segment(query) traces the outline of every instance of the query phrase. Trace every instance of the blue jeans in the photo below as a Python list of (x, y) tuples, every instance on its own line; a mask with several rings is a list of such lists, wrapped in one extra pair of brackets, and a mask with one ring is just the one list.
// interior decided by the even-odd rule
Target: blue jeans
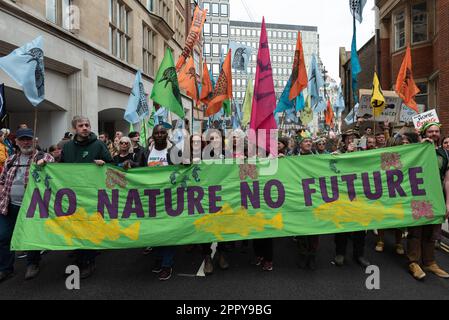
[(176, 249), (174, 248), (176, 247), (167, 246), (169, 247), (159, 247), (155, 248), (155, 255), (157, 259), (162, 261), (162, 265), (161, 266), (165, 268), (169, 268), (173, 267), (174, 263), (174, 258)]
[[(5, 216), (0, 214), (0, 272), (13, 272), (14, 270), (15, 253), (10, 250), (11, 241), (16, 222), (20, 207), (15, 205), (9, 204), (8, 209), (8, 214)], [(32, 251), (27, 253), (27, 261), (28, 265), (39, 264), (40, 260), (40, 251)]]

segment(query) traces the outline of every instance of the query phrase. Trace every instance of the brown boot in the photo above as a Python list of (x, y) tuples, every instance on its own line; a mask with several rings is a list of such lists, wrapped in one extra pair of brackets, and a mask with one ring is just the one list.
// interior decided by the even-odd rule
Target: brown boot
[(207, 255), (204, 260), (204, 271), (205, 275), (209, 275), (213, 274), (214, 268), (211, 256), (209, 255)]
[(434, 264), (433, 264), (429, 266), (425, 266), (424, 269), (426, 271), (434, 273), (436, 275), (441, 278), (447, 279), (449, 278), (449, 274), (445, 271), (440, 268), (435, 262)]
[(416, 263), (411, 263), (409, 266), (409, 270), (412, 275), (415, 279), (420, 280), (424, 279), (426, 276), (426, 275), (419, 265)]

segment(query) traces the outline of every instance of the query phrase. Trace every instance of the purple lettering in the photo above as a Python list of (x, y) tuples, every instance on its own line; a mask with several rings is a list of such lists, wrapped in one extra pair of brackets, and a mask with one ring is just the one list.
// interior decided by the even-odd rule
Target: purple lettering
[(405, 197), (407, 196), (401, 185), (404, 179), (404, 177), (402, 171), (398, 170), (391, 170), (386, 172), (388, 189), (390, 198), (395, 198), (397, 192), (401, 197)]
[(418, 178), (417, 175), (423, 172), (423, 170), (420, 166), (415, 168), (410, 168), (409, 171), (409, 177), (412, 194), (414, 196), (425, 196), (426, 194), (426, 190), (424, 189), (420, 189), (419, 186), (423, 184), (424, 184), (424, 180), (422, 178)]
[(334, 196), (330, 197), (327, 188), (326, 179), (327, 178), (323, 177), (319, 179), (320, 184), (320, 188), (322, 196), (322, 199), (327, 203), (336, 202), (339, 198), (339, 194), (338, 181), (336, 176), (334, 176), (330, 178), (331, 183), (332, 195)]
[(302, 186), (304, 195), (305, 203), (307, 207), (313, 206), (312, 198), (312, 194), (316, 193), (316, 189), (310, 188), (310, 185), (315, 184), (315, 179), (313, 178), (309, 178), (311, 179), (304, 179), (302, 182)]
[(371, 185), (368, 173), (362, 173), (362, 179), (364, 192), (366, 197), (370, 200), (377, 200), (381, 198), (383, 194), (382, 181), (380, 172), (373, 172), (375, 190), (376, 191), (372, 192), (371, 187)]
[[(285, 201), (285, 188), (281, 182), (277, 180), (271, 180), (265, 185), (264, 190), (264, 197), (265, 201), (270, 208), (275, 209), (282, 207)], [(277, 190), (278, 198), (276, 202), (274, 201), (271, 195), (271, 191), (274, 186)]]
[(42, 199), (40, 192), (38, 188), (36, 188), (33, 193), (32, 197), (31, 202), (28, 208), (26, 217), (29, 218), (34, 218), (36, 207), (39, 206), (40, 218), (43, 219), (47, 219), (49, 216), (48, 210), (49, 206), (49, 203), (51, 195), (51, 190), (45, 190), (44, 195), (44, 199)]
[(134, 213), (136, 214), (138, 218), (145, 218), (145, 215), (139, 193), (137, 189), (130, 189), (128, 193), (126, 204), (123, 212), (122, 219), (126, 219), (130, 218), (131, 214)]
[(144, 193), (144, 195), (148, 197), (149, 217), (156, 217), (157, 215), (157, 201), (156, 203), (157, 198), (160, 194), (161, 193), (160, 190), (145, 190)]
[(197, 210), (199, 214), (204, 214), (205, 212), (202, 206), (201, 202), (204, 197), (204, 191), (201, 187), (195, 186), (191, 187), (188, 187), (187, 190), (188, 210), (190, 216), (195, 214), (195, 209)]
[(178, 188), (177, 191), (177, 197), (176, 204), (177, 202), (177, 207), (174, 211), (173, 207), (172, 202), (173, 204), (172, 197), (172, 190), (170, 189), (166, 189), (164, 190), (165, 200), (165, 209), (168, 215), (175, 217), (181, 215), (184, 210), (184, 188)]
[(241, 193), (241, 202), (242, 206), (246, 209), (248, 209), (248, 199), (250, 200), (251, 204), (254, 209), (260, 209), (260, 190), (259, 183), (260, 182), (257, 181), (253, 182), (253, 193), (251, 190), (248, 183), (246, 182), (242, 182), (240, 187)]
[[(58, 217), (70, 216), (74, 214), (76, 212), (77, 204), (76, 195), (74, 191), (70, 189), (61, 189), (56, 193), (54, 206), (55, 214)], [(64, 196), (66, 196), (68, 200), (68, 207), (65, 213), (62, 207), (62, 203)]]
[(106, 190), (99, 190), (98, 193), (98, 199), (97, 210), (103, 217), (104, 219), (105, 206), (107, 210), (110, 218), (111, 219), (118, 219), (118, 210), (119, 202), (118, 204), (119, 196), (119, 190), (112, 190), (112, 201), (110, 201), (109, 197)]
[(356, 174), (353, 174), (349, 175), (345, 175), (341, 176), (342, 181), (345, 182), (346, 182), (347, 185), (348, 197), (350, 201), (353, 201), (356, 197), (355, 187), (354, 182), (357, 178), (357, 176)]
[(220, 202), (222, 199), (220, 195), (219, 197), (216, 193), (222, 190), (222, 187), (220, 186), (212, 186), (208, 188), (209, 196), (209, 213), (211, 214), (219, 212), (221, 209), (222, 208), (217, 206), (217, 202)]

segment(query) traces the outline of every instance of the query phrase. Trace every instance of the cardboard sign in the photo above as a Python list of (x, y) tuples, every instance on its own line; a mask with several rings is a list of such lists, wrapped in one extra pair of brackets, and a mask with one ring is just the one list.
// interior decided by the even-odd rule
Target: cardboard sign
[(363, 117), (365, 120), (382, 122), (387, 121), (392, 123), (397, 122), (401, 109), (402, 103), (402, 99), (393, 91), (383, 91), (385, 98), (386, 102), (386, 106), (384, 112), (378, 117), (374, 117), (373, 113), (373, 109), (371, 103), (372, 90), (362, 89), (360, 91), (360, 106), (356, 117)]
[(416, 129), (421, 130), (421, 129), (424, 125), (428, 123), (435, 122), (440, 123), (439, 118), (437, 113), (435, 109), (434, 109), (427, 112), (417, 115), (413, 117), (413, 122)]
[(425, 105), (418, 104), (419, 113), (415, 112), (414, 110), (409, 108), (404, 104), (402, 104), (401, 110), (400, 117), (399, 121), (405, 123), (413, 122), (413, 117), (418, 115), (419, 114), (424, 113), (425, 109)]

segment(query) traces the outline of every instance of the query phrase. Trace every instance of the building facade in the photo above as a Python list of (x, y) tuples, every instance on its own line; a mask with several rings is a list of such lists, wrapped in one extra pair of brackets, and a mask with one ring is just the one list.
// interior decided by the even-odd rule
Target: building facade
[[(266, 24), (273, 72), (273, 77), (276, 95), (276, 98), (279, 99), (289, 79), (292, 69), (295, 49), (296, 49), (297, 36), (298, 32), (301, 32), (302, 41), (306, 66), (308, 71), (313, 53), (319, 58), (319, 39), (318, 28), (313, 26), (305, 26), (274, 24)], [(243, 44), (253, 48), (253, 54), (246, 73), (238, 71), (234, 71), (233, 85), (234, 95), (234, 101), (242, 103), (244, 99), (248, 79), (254, 80), (256, 72), (258, 47), (259, 47), (261, 27), (261, 23), (237, 21), (230, 21), (230, 40)]]
[[(45, 57), (46, 93), (45, 101), (38, 106), (38, 124), (37, 133), (40, 142), (44, 147), (59, 141), (64, 133), (70, 130), (70, 121), (74, 115), (84, 115), (90, 118), (94, 132), (105, 131), (111, 134), (117, 130), (128, 132), (129, 124), (122, 120), (137, 70), (142, 70), (145, 93), (150, 94), (155, 75), (164, 55), (165, 49), (170, 47), (176, 60), (181, 53), (190, 24), (190, 1), (184, 0), (36, 0), (0, 0), (0, 56), (6, 55), (16, 48), (25, 44), (39, 36), (43, 36)], [(0, 83), (5, 83), (8, 114), (7, 123), (2, 125), (15, 129), (19, 123), (26, 123), (32, 127), (34, 110), (17, 84), (0, 70)], [(183, 102), (188, 118), (192, 118), (192, 101), (183, 95)]]
[(229, 0), (211, 0), (209, 1), (202, 1), (201, 6), (208, 11), (207, 19), (204, 26), (203, 33), (204, 40), (203, 43), (203, 55), (210, 71), (214, 77), (219, 77), (221, 57), (226, 55), (229, 49), (230, 21), (230, 7)]
[(380, 59), (380, 79), (384, 89), (393, 89), (396, 81), (397, 75), (404, 57), (407, 45), (411, 46), (414, 78), (421, 92), (416, 98), (417, 103), (425, 105), (427, 110), (436, 108), (446, 133), (449, 129), (449, 0), (376, 0), (376, 5), (380, 10), (380, 35), (379, 48), (381, 52)]

